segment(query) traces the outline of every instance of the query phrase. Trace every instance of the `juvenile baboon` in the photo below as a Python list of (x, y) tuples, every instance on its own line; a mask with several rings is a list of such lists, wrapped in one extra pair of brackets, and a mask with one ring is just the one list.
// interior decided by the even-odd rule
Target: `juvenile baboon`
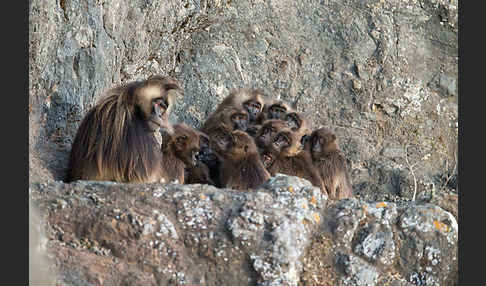
[(249, 117), (248, 113), (241, 107), (229, 106), (213, 113), (205, 122), (201, 128), (201, 131), (211, 137), (211, 130), (215, 127), (220, 126), (222, 123), (232, 130), (239, 130), (246, 131), (247, 127), (248, 127)]
[(197, 161), (195, 166), (191, 168), (186, 169), (185, 183), (190, 184), (204, 184), (217, 185), (213, 179), (213, 178), (217, 179), (218, 174), (219, 170), (219, 163), (220, 163), (218, 158), (209, 145), (209, 137), (205, 134), (201, 132), (197, 132), (199, 133), (200, 146), (200, 150), (196, 158)]
[(258, 150), (252, 137), (245, 132), (239, 130), (235, 130), (218, 138), (211, 138), (211, 146), (221, 159), (220, 178), (222, 187), (241, 190), (253, 189), (259, 186), (270, 178), (270, 175), (263, 165), (259, 156)]
[(260, 122), (262, 122), (269, 119), (276, 119), (285, 120), (285, 115), (289, 112), (295, 111), (294, 110), (294, 108), (288, 103), (282, 100), (278, 100), (274, 99), (275, 100), (268, 100), (265, 104), (264, 109), (263, 109), (259, 118)]
[(328, 128), (322, 127), (312, 132), (311, 136), (304, 148), (310, 151), (311, 157), (314, 165), (318, 170), (329, 193), (330, 199), (339, 199), (353, 197), (353, 192), (349, 177), (348, 168), (345, 156), (338, 147), (338, 139), (333, 131)]
[(162, 143), (162, 152), (163, 156), (162, 161), (162, 169), (163, 177), (166, 182), (169, 182), (177, 179), (181, 185), (185, 183), (185, 168), (192, 168), (196, 166), (197, 161), (196, 157), (200, 149), (200, 144), (199, 133), (194, 129), (182, 123), (173, 126), (173, 132), (169, 133), (164, 133)]
[(312, 185), (320, 188), (323, 192), (327, 192), (324, 185), (321, 177), (317, 169), (313, 165), (310, 153), (303, 149), (301, 143), (301, 136), (292, 131), (288, 128), (286, 128), (278, 131), (278, 132), (261, 152), (261, 156), (264, 166), (270, 173), (273, 176), (278, 173), (301, 177), (310, 181)]
[(207, 167), (208, 165), (210, 177), (216, 187), (224, 187), (221, 183), (220, 178), (222, 158), (218, 153), (218, 151), (227, 150), (228, 147), (231, 141), (230, 134), (234, 129), (223, 123), (213, 126), (207, 129), (207, 133), (205, 133), (209, 139), (209, 143), (208, 143), (211, 156), (202, 157), (206, 162)]
[(173, 78), (154, 75), (145, 80), (132, 82), (114, 87), (86, 114), (79, 127), (73, 142), (69, 160), (66, 181), (70, 182), (76, 180), (102, 180), (122, 182), (149, 182), (160, 181), (161, 177), (160, 169), (162, 157), (160, 150), (160, 142), (157, 141), (155, 133), (161, 129), (170, 129), (168, 117), (173, 105), (174, 97), (170, 90), (180, 90), (178, 82)]
[(239, 108), (241, 107), (247, 111), (249, 116), (249, 125), (254, 125), (259, 117), (264, 107), (265, 101), (265, 97), (262, 91), (258, 89), (240, 88), (242, 89), (235, 89), (231, 90), (229, 94), (218, 106), (217, 111), (219, 111), (230, 106)]
[(254, 138), (255, 138), (255, 142), (258, 148), (262, 149), (269, 145), (274, 136), (278, 133), (277, 132), (287, 127), (286, 123), (284, 121), (277, 119), (272, 119), (264, 121)]
[(294, 132), (298, 132), (303, 135), (308, 134), (310, 135), (311, 131), (308, 120), (300, 113), (296, 111), (290, 111), (285, 115), (284, 120), (288, 127)]

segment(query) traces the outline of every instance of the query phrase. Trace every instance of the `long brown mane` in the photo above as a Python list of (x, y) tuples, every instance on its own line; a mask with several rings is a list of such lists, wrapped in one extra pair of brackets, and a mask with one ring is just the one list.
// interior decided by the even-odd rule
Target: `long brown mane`
[(96, 180), (109, 180), (121, 182), (144, 182), (157, 180), (161, 157), (160, 150), (153, 134), (149, 130), (146, 123), (139, 114), (138, 107), (135, 103), (137, 90), (142, 86), (146, 85), (148, 81), (138, 81), (119, 86), (112, 89), (88, 112), (77, 131), (71, 151), (66, 181), (70, 182), (77, 179)]

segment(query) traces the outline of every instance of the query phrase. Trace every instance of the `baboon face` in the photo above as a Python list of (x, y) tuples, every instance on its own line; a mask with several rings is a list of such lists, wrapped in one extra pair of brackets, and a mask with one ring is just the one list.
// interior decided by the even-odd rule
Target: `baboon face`
[(200, 150), (197, 156), (196, 157), (197, 160), (202, 162), (208, 165), (211, 164), (217, 160), (217, 158), (213, 151), (210, 147), (210, 141), (208, 137), (204, 134), (200, 136)]
[(177, 82), (168, 78), (158, 77), (153, 77), (148, 79), (146, 84), (135, 89), (136, 104), (141, 112), (142, 117), (147, 123), (150, 131), (155, 132), (164, 124), (168, 117), (168, 110), (170, 109), (172, 100), (172, 95), (169, 95), (169, 91), (173, 89), (179, 89), (179, 86)]
[(211, 139), (210, 140), (210, 148), (214, 150), (216, 152), (220, 154), (222, 154), (227, 151), (230, 146), (231, 142), (231, 136), (229, 132), (224, 128), (220, 127), (215, 130), (211, 133), (212, 135)]
[(183, 161), (186, 166), (190, 167), (194, 167), (197, 162), (197, 156), (199, 152), (200, 148), (200, 143), (198, 134), (193, 130), (188, 127), (180, 127), (180, 125), (174, 125), (174, 137), (173, 141), (175, 149), (175, 151), (179, 158)]
[(282, 152), (284, 149), (290, 147), (292, 143), (291, 138), (290, 138), (288, 133), (286, 132), (279, 132), (274, 138), (272, 144), (272, 149), (276, 151), (278, 153)]
[(244, 157), (252, 152), (256, 152), (256, 148), (254, 145), (253, 139), (245, 132), (238, 130), (236, 130), (231, 133), (231, 143), (228, 149), (228, 157), (235, 159), (238, 159)]
[(285, 119), (285, 115), (287, 111), (287, 108), (281, 103), (275, 103), (269, 107), (268, 114), (268, 118), (271, 119), (278, 119), (283, 120)]
[(256, 100), (255, 99), (251, 99), (243, 103), (243, 107), (246, 109), (249, 115), (249, 120), (252, 121), (256, 120), (261, 112), (262, 108), (262, 104)]
[(298, 134), (287, 129), (284, 129), (276, 134), (271, 141), (271, 144), (265, 149), (274, 155), (279, 155), (287, 157), (296, 155), (301, 152), (303, 148), (301, 144), (301, 136)]
[(259, 146), (263, 147), (268, 145), (277, 132), (279, 132), (282, 128), (284, 126), (283, 122), (284, 121), (272, 119), (274, 120), (269, 120), (265, 121), (260, 130), (257, 134), (256, 140)]
[(241, 130), (245, 131), (247, 129), (248, 125), (248, 114), (245, 112), (240, 111), (236, 111), (232, 113), (230, 118), (232, 123), (233, 123), (233, 128), (236, 130)]
[(299, 130), (299, 129), (302, 125), (302, 119), (300, 115), (295, 112), (291, 112), (285, 115), (285, 122), (289, 128), (293, 131)]
[(330, 151), (331, 148), (336, 148), (337, 144), (337, 138), (335, 134), (329, 129), (325, 128), (321, 128), (313, 132), (309, 141), (310, 147), (312, 154), (317, 156), (327, 151)]

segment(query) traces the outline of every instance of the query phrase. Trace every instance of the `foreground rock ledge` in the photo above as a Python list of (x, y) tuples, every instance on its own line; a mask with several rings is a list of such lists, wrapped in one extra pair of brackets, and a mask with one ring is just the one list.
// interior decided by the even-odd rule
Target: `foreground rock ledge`
[(296, 177), (277, 174), (259, 189), (245, 192), (202, 185), (154, 184), (123, 184), (108, 182), (80, 181), (68, 184), (56, 181), (30, 184), (29, 193), (34, 205), (40, 209), (46, 222), (47, 249), (60, 285), (455, 285), (457, 281), (457, 222), (451, 214), (432, 204), (397, 204), (385, 202), (368, 203), (349, 198), (338, 202), (330, 201), (307, 181)]

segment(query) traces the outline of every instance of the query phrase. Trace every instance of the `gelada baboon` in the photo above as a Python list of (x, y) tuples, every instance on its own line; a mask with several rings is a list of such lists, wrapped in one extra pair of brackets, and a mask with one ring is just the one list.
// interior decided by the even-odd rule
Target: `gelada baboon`
[(205, 184), (216, 185), (213, 178), (217, 177), (219, 170), (219, 160), (209, 145), (209, 137), (202, 132), (198, 131), (200, 143), (200, 150), (196, 158), (197, 161), (195, 166), (191, 168), (186, 168), (185, 184)]
[(162, 171), (165, 182), (170, 182), (176, 180), (181, 184), (185, 184), (185, 168), (195, 168), (197, 161), (196, 155), (197, 156), (200, 149), (200, 145), (199, 132), (183, 123), (173, 125), (173, 131), (169, 133), (164, 131), (162, 138), (163, 138), (162, 143)]
[(209, 118), (205, 122), (201, 128), (201, 131), (211, 137), (212, 136), (211, 132), (214, 128), (219, 126), (223, 124), (227, 128), (231, 128), (231, 130), (239, 130), (246, 131), (247, 127), (248, 127), (249, 117), (248, 113), (241, 107), (228, 106), (218, 111), (213, 112)]
[(312, 130), (310, 128), (308, 120), (300, 113), (296, 111), (290, 111), (284, 116), (284, 120), (286, 124), (293, 132), (297, 132), (303, 135), (310, 134)]
[(269, 119), (278, 119), (286, 121), (285, 120), (285, 115), (289, 112), (290, 112), (294, 111), (294, 107), (293, 107), (288, 103), (282, 100), (272, 99), (274, 100), (267, 100), (259, 118), (260, 122), (262, 122)]
[(259, 117), (264, 107), (265, 97), (262, 91), (257, 89), (240, 88), (242, 89), (235, 89), (231, 90), (229, 94), (218, 106), (217, 111), (219, 111), (223, 109), (231, 106), (232, 107), (242, 108), (246, 110), (249, 116), (249, 125), (254, 125)]
[(303, 149), (301, 143), (301, 136), (292, 131), (288, 128), (285, 128), (278, 131), (278, 133), (271, 139), (269, 144), (265, 147), (261, 153), (262, 160), (265, 167), (270, 173), (272, 177), (278, 173), (301, 177), (308, 180), (313, 185), (320, 188), (322, 191), (327, 193), (321, 177), (317, 169), (313, 165), (310, 153)]
[(228, 96), (222, 101), (218, 108), (233, 106), (238, 108), (242, 107), (248, 114), (248, 125), (245, 131), (252, 136), (256, 134), (261, 126), (261, 114), (265, 104), (266, 98), (262, 91), (257, 89), (251, 89), (243, 88), (241, 89), (232, 90)]
[(255, 138), (255, 142), (258, 148), (263, 149), (271, 143), (271, 141), (276, 134), (281, 130), (287, 127), (286, 123), (284, 121), (277, 119), (271, 119), (265, 121), (254, 137)]
[(252, 137), (245, 132), (239, 130), (235, 130), (230, 133), (222, 134), (219, 137), (211, 138), (211, 146), (221, 159), (220, 178), (222, 187), (241, 190), (253, 189), (258, 187), (270, 178), (270, 175), (263, 165), (259, 156), (258, 150)]
[(328, 128), (323, 127), (313, 131), (305, 147), (310, 152), (314, 166), (317, 168), (323, 180), (325, 186), (329, 193), (330, 199), (339, 199), (353, 197), (353, 191), (350, 181), (347, 162), (345, 157), (338, 146), (338, 139), (333, 131)]
[(170, 90), (180, 90), (178, 82), (173, 78), (156, 75), (150, 77), (146, 80), (128, 83), (110, 89), (104, 97), (86, 114), (79, 127), (73, 142), (69, 160), (66, 181), (70, 182), (76, 180), (102, 180), (122, 182), (149, 182), (160, 181), (161, 177), (160, 169), (162, 157), (155, 133), (161, 128), (169, 128), (168, 116), (172, 108), (174, 96)]

